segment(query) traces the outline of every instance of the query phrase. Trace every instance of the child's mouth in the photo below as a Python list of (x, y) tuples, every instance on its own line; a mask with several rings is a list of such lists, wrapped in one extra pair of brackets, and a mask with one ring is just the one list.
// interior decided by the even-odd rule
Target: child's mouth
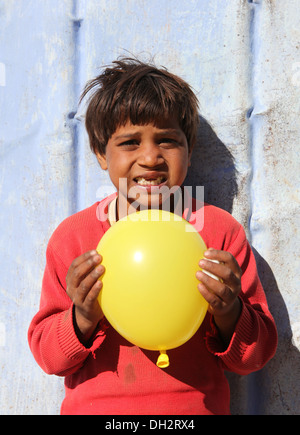
[(143, 177), (138, 177), (133, 180), (140, 186), (147, 187), (155, 186), (159, 186), (165, 182), (166, 180), (166, 178), (162, 176), (158, 176), (157, 178), (151, 178), (147, 179)]

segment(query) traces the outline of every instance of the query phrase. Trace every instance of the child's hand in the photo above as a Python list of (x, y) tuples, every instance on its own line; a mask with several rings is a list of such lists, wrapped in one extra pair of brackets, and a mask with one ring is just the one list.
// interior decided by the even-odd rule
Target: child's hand
[[(219, 280), (213, 278), (200, 271), (196, 272), (196, 276), (199, 281), (198, 288), (200, 292), (209, 304), (208, 311), (214, 316), (214, 320), (226, 344), (229, 343), (233, 333), (241, 311), (241, 305), (238, 296), (241, 290), (241, 280), (242, 272), (235, 258), (229, 252), (218, 250), (210, 249), (203, 254), (208, 260), (204, 259), (199, 262), (200, 267), (216, 276)], [(215, 263), (209, 260), (217, 260), (220, 263)]]
[(77, 329), (77, 333), (80, 341), (85, 342), (90, 338), (103, 314), (97, 299), (102, 286), (102, 281), (98, 279), (104, 272), (104, 266), (100, 265), (102, 258), (96, 251), (88, 251), (75, 259), (72, 263), (68, 271), (66, 278), (67, 288), (66, 292), (73, 302), (75, 306), (75, 318)]

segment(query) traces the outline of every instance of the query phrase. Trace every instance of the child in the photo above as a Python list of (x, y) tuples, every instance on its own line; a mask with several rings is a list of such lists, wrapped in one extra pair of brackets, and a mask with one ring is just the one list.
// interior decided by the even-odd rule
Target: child
[[(217, 276), (219, 281), (199, 270), (197, 274), (198, 289), (209, 304), (208, 314), (196, 334), (184, 345), (169, 351), (171, 365), (163, 370), (156, 366), (156, 353), (138, 348), (121, 337), (106, 321), (97, 300), (102, 285), (101, 278), (105, 268), (101, 265), (102, 257), (94, 250), (101, 238), (114, 222), (133, 211), (133, 201), (141, 207), (162, 208), (168, 196), (160, 194), (162, 187), (174, 193), (182, 184), (186, 176), (196, 138), (198, 117), (196, 96), (184, 81), (166, 70), (131, 59), (122, 59), (107, 67), (102, 74), (87, 85), (83, 95), (91, 94), (86, 115), (86, 125), (92, 150), (96, 155), (102, 169), (107, 170), (117, 193), (68, 218), (56, 229), (49, 242), (39, 310), (29, 327), (29, 344), (36, 360), (45, 372), (65, 377), (66, 396), (61, 407), (61, 414), (182, 414), (229, 414), (229, 389), (223, 370), (245, 375), (262, 368), (274, 354), (277, 346), (277, 331), (258, 277), (254, 257), (241, 226), (229, 213), (204, 203), (201, 207), (193, 198), (185, 198), (182, 215), (191, 222), (197, 222), (197, 216), (204, 211), (204, 226), (199, 232), (209, 248), (199, 265), (204, 270)], [(133, 188), (137, 196), (127, 194)], [(174, 212), (174, 201), (169, 202)]]

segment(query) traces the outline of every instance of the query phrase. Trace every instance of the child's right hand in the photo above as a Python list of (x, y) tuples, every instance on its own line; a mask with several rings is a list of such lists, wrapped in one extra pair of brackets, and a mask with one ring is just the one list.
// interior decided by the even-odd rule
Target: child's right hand
[(98, 323), (103, 316), (103, 313), (97, 299), (102, 286), (102, 281), (98, 279), (103, 275), (105, 268), (101, 264), (102, 258), (94, 249), (93, 251), (89, 251), (76, 258), (72, 263), (68, 271), (66, 278), (67, 287), (66, 292), (73, 302), (75, 306), (75, 327), (79, 340), (83, 343), (87, 342), (92, 335)]

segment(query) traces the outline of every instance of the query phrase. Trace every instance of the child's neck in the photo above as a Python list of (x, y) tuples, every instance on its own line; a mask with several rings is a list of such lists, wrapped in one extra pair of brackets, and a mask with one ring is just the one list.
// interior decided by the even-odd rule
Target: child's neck
[[(185, 190), (179, 187), (178, 194), (171, 194), (169, 198), (157, 207), (150, 206), (148, 209), (158, 209), (167, 211), (182, 216), (184, 209), (184, 200), (183, 195)], [(114, 215), (115, 219), (113, 219), (115, 222), (123, 218), (129, 214), (142, 210), (146, 208), (145, 206), (132, 207), (128, 206), (126, 207), (120, 207), (120, 203), (119, 196), (114, 199), (116, 200), (114, 208)], [(121, 212), (120, 209), (121, 208)]]

